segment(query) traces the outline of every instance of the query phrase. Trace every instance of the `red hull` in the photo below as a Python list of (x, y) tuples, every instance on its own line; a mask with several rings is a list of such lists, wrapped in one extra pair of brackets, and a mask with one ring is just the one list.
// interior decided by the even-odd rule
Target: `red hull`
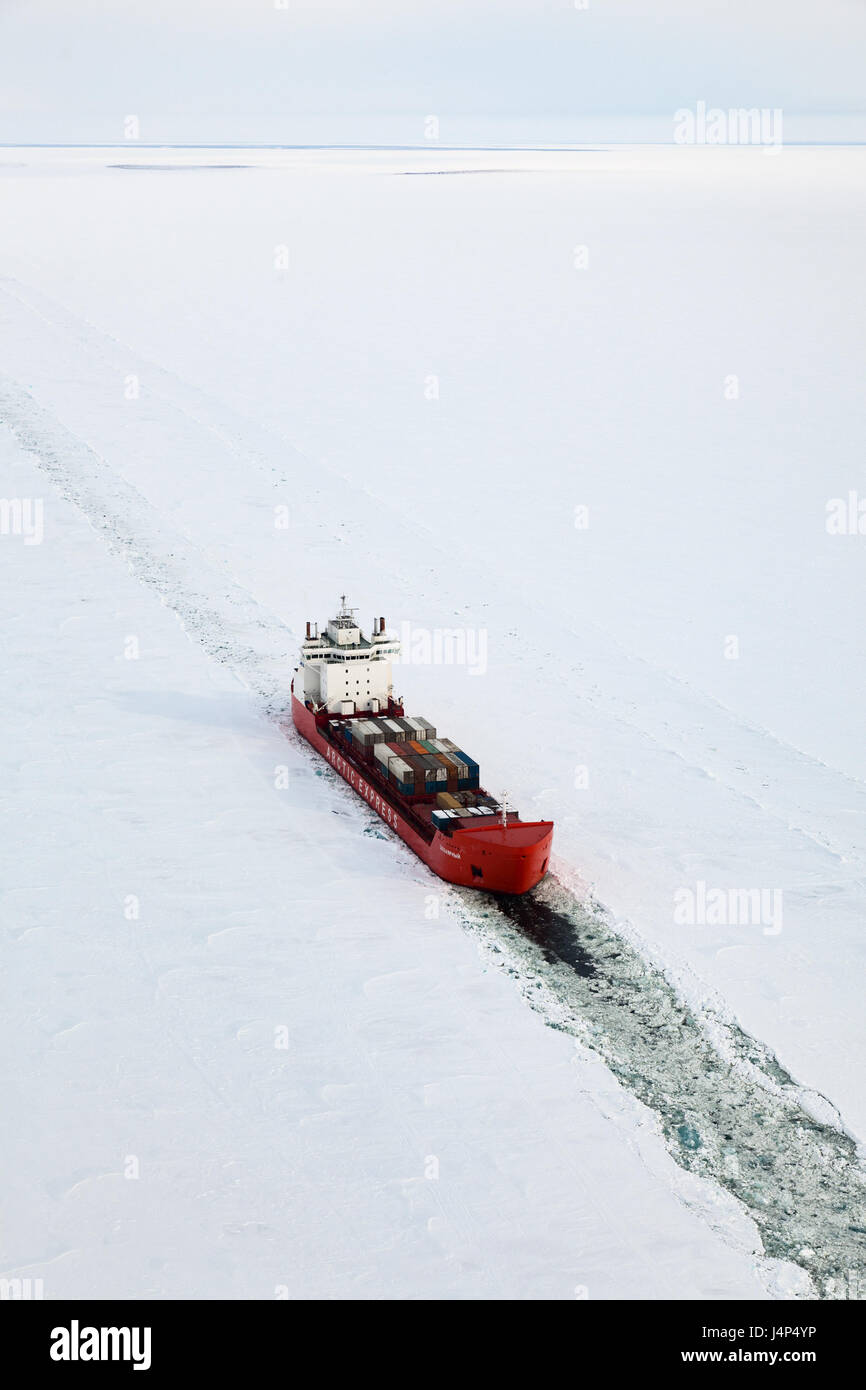
[(548, 866), (554, 823), (511, 821), (506, 825), (485, 825), (478, 828), (456, 829), (450, 837), (436, 830), (429, 840), (414, 827), (401, 809), (399, 796), (389, 793), (368, 781), (362, 764), (346, 756), (321, 732), (315, 715), (292, 694), (292, 714), (295, 727), (312, 746), (440, 878), (452, 883), (491, 892), (521, 894), (530, 890), (543, 878)]

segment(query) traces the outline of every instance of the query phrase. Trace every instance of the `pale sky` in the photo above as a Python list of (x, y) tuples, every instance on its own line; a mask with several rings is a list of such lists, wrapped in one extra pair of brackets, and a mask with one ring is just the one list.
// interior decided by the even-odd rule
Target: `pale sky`
[(638, 130), (641, 117), (665, 118), (702, 100), (710, 105), (782, 108), (788, 113), (862, 113), (866, 110), (866, 0), (577, 0), (503, 0), (284, 0), (220, 0), (0, 0), (0, 142), (122, 142), (124, 117), (139, 116), (142, 141), (291, 143), (301, 139), (358, 143), (376, 137), (423, 141), (423, 117), (439, 115), (444, 139), (461, 143), (461, 131), (504, 122), (512, 132), (568, 141), (576, 127), (600, 118)]

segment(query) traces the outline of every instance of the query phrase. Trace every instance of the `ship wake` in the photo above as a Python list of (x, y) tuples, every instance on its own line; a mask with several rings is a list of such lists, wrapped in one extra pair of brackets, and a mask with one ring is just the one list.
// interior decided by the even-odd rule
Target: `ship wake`
[(455, 910), (498, 962), (519, 981), (525, 997), (549, 1025), (565, 1031), (601, 1057), (627, 1091), (654, 1113), (673, 1159), (689, 1172), (718, 1184), (740, 1202), (757, 1225), (766, 1255), (801, 1266), (819, 1298), (866, 1297), (866, 1167), (828, 1100), (800, 1087), (767, 1048), (712, 1006), (691, 1010), (665, 975), (616, 932), (606, 911), (599, 904), (582, 904), (550, 875), (533, 893), (518, 897), (454, 893)]

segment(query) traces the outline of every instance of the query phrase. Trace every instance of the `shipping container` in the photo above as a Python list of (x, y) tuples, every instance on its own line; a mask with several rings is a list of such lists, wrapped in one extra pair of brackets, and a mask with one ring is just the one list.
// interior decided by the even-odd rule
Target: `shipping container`
[(437, 805), (442, 809), (455, 809), (459, 808), (459, 803), (453, 795), (447, 791), (437, 793)]
[(440, 739), (426, 740), (436, 752), (448, 757), (453, 757), (454, 753), (454, 747), (449, 747), (447, 741)]
[(405, 751), (405, 743), (398, 742), (392, 739), (389, 739), (381, 745), (376, 745), (388, 749), (391, 754), (398, 754), (402, 756)]
[(445, 782), (447, 779), (447, 771), (443, 763), (439, 761), (438, 755), (431, 755), (423, 752), (419, 756), (424, 766), (427, 780), (433, 782)]
[(381, 721), (386, 725), (392, 736), (389, 740), (391, 742), (404, 742), (407, 736), (405, 731), (396, 720), (388, 718)]
[(423, 794), (425, 790), (425, 784), (426, 770), (420, 756), (410, 750), (410, 745), (405, 745), (407, 751), (401, 756), (403, 756), (413, 775), (414, 783), (414, 794)]
[(437, 755), (451, 771), (455, 777), (469, 777), (469, 769), (466, 763), (461, 761), (456, 753), (439, 751)]
[(449, 753), (431, 753), (431, 758), (435, 758), (439, 766), (445, 768), (445, 776), (448, 777), (457, 771), (457, 763), (450, 757)]
[(436, 730), (434, 726), (423, 717), (415, 716), (410, 716), (408, 721), (416, 731), (415, 737), (420, 739), (429, 738), (434, 738), (436, 735)]
[(479, 785), (479, 765), (472, 760), (461, 750), (457, 750), (455, 756), (465, 764), (467, 768), (467, 774), (459, 778), (458, 785), (460, 789), (476, 789)]
[(472, 759), (461, 749), (455, 749), (454, 752), (459, 759), (468, 765), (470, 772), (477, 774), (479, 771), (479, 764)]
[(436, 755), (441, 759), (446, 768), (446, 782), (448, 791), (455, 792), (458, 788), (458, 782), (461, 775), (468, 776), (468, 769), (457, 761), (452, 754), (445, 752), (440, 752)]
[(424, 740), (422, 746), (426, 754), (435, 760), (439, 766), (443, 766), (448, 768), (452, 765), (448, 761), (447, 756), (439, 751), (430, 740)]
[[(377, 745), (376, 749), (377, 765), (380, 769), (393, 783), (410, 792), (414, 790), (415, 778), (413, 771), (405, 761), (397, 754), (383, 745)], [(408, 783), (408, 788), (404, 787), (404, 783)], [(384, 750), (380, 753), (380, 748)]]

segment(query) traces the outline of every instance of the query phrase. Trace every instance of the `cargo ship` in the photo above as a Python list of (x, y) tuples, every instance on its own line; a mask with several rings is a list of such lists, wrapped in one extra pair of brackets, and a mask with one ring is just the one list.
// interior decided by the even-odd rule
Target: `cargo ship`
[(344, 595), (337, 616), (329, 621), (320, 635), (317, 623), (308, 622), (291, 688), (293, 721), (300, 734), (439, 877), (451, 883), (492, 892), (522, 894), (533, 888), (547, 872), (553, 832), (552, 821), (522, 821), (516, 810), (487, 793), (481, 785), (479, 765), (452, 739), (437, 736), (437, 728), (422, 716), (406, 716), (402, 701), (393, 695), (392, 662), (399, 654), (399, 642), (387, 633), (383, 617), (374, 618), (370, 638), (365, 637)]

